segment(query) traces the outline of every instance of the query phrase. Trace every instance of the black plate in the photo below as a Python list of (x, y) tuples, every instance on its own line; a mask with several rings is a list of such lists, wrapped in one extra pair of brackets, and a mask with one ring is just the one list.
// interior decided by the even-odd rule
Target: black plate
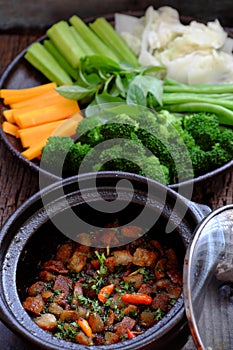
[[(2, 88), (17, 89), (30, 87), (43, 84), (49, 81), (39, 72), (35, 69), (23, 58), (27, 50), (27, 46), (21, 53), (17, 55), (13, 61), (8, 66), (0, 79), (0, 89)], [(40, 167), (39, 161), (36, 160), (30, 161), (25, 158), (21, 155), (22, 147), (20, 141), (14, 137), (3, 132), (2, 128), (0, 128), (0, 137), (6, 145), (10, 152), (32, 170), (36, 172), (39, 172), (52, 180), (58, 180), (59, 178), (51, 173), (48, 172)], [(187, 181), (182, 182), (178, 184), (173, 184), (169, 186), (174, 189), (190, 186), (201, 183), (223, 173), (233, 167), (233, 160), (224, 165), (206, 174)], [(137, 16), (142, 16), (144, 12), (138, 11), (128, 11), (125, 13)], [(186, 24), (195, 19), (189, 17), (181, 17), (181, 21)], [(109, 14), (104, 17), (111, 23), (114, 23), (114, 14)], [(85, 22), (92, 22), (96, 17), (91, 17), (93, 18), (86, 19)], [(0, 113), (0, 125), (4, 120), (2, 113)], [(37, 41), (43, 41), (47, 36), (43, 36)], [(1, 100), (0, 105), (1, 109), (5, 109)]]

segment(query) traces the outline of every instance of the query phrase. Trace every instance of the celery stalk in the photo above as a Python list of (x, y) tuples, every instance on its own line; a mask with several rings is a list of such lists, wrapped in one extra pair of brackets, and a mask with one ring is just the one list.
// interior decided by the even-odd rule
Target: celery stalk
[(76, 15), (73, 15), (69, 20), (69, 21), (77, 31), (79, 34), (83, 39), (97, 54), (101, 54), (106, 56), (112, 59), (117, 62), (119, 62), (119, 59), (117, 55), (106, 45), (104, 43), (89, 27), (85, 24), (81, 18)]
[(73, 68), (66, 59), (60, 52), (52, 42), (50, 39), (47, 39), (43, 41), (43, 44), (44, 46), (56, 60), (61, 66), (73, 79), (77, 79), (78, 75), (77, 69)]
[(51, 81), (55, 82), (59, 85), (72, 84), (72, 81), (70, 77), (67, 73), (59, 64), (51, 54), (47, 50), (42, 44), (38, 42), (34, 42), (34, 43), (30, 45), (26, 52), (24, 56), (26, 60), (42, 73), (46, 77)]
[(85, 42), (81, 36), (73, 26), (70, 26), (70, 30), (75, 39), (83, 51), (85, 55), (92, 55), (97, 53)]
[(89, 24), (90, 28), (102, 39), (105, 44), (113, 50), (114, 50), (119, 57), (121, 61), (127, 62), (133, 65), (134, 66), (139, 66), (138, 60), (134, 54), (124, 41), (115, 30), (112, 26), (105, 18), (101, 17), (97, 18), (94, 22)]
[(71, 33), (69, 29), (69, 25), (66, 21), (62, 20), (61, 20), (48, 29), (46, 33), (48, 37), (49, 37), (57, 48), (61, 53), (67, 60), (71, 65), (72, 67), (76, 68), (79, 66), (80, 60), (81, 57), (86, 56), (81, 48), (77, 43), (75, 39)]

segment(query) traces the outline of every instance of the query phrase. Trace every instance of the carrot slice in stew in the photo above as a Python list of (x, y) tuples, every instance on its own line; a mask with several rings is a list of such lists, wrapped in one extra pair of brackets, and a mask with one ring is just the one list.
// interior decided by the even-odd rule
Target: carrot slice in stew
[(149, 295), (145, 294), (123, 294), (121, 298), (123, 302), (134, 304), (139, 304), (150, 305), (152, 303), (152, 299)]
[(105, 286), (99, 291), (98, 296), (99, 301), (103, 303), (104, 304), (107, 300), (112, 292), (113, 292), (114, 286), (114, 284), (110, 284), (110, 285)]

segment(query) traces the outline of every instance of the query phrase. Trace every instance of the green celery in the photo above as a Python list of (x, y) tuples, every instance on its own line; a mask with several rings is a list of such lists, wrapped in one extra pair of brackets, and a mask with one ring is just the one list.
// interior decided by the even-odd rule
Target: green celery
[(117, 62), (119, 62), (119, 59), (117, 55), (93, 32), (84, 22), (81, 18), (76, 15), (73, 15), (69, 20), (69, 21), (77, 31), (79, 34), (83, 39), (96, 53), (104, 55), (112, 59)]
[(89, 24), (90, 27), (102, 41), (116, 53), (121, 61), (130, 63), (134, 66), (139, 66), (138, 60), (134, 54), (125, 42), (106, 19), (102, 17), (98, 18), (94, 21), (95, 22)]
[(85, 56), (85, 54), (81, 48), (77, 43), (77, 42), (70, 31), (70, 27), (68, 23), (66, 21), (62, 20), (61, 20), (48, 29), (46, 33), (47, 35), (52, 41), (57, 48), (61, 53), (67, 60), (71, 65), (73, 68), (77, 68), (79, 66), (80, 60), (81, 57)]
[(70, 30), (75, 39), (83, 51), (85, 55), (92, 55), (97, 53), (92, 49), (92, 47), (87, 44), (83, 39), (82, 37), (73, 26), (70, 26)]
[(26, 52), (24, 56), (26, 60), (42, 73), (46, 77), (51, 81), (55, 82), (59, 85), (72, 84), (72, 81), (70, 77), (67, 73), (59, 64), (56, 60), (40, 42), (35, 42), (30, 45)]
[(78, 76), (78, 74), (77, 69), (73, 68), (66, 59), (60, 52), (49, 38), (43, 41), (44, 48), (45, 47), (51, 54), (61, 66), (72, 78), (76, 80)]

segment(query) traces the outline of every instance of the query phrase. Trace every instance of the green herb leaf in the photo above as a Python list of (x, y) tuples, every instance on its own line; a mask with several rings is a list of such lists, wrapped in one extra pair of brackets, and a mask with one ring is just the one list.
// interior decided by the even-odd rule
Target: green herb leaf
[(113, 96), (109, 94), (105, 93), (101, 93), (103, 94), (98, 94), (95, 99), (97, 104), (107, 104), (105, 103), (109, 104), (110, 102), (110, 104), (115, 103), (123, 103), (124, 101), (123, 99), (117, 96)]
[(135, 84), (130, 84), (127, 94), (126, 102), (129, 104), (134, 104), (139, 105), (146, 106), (147, 101), (146, 100), (146, 96), (141, 88)]
[(97, 70), (101, 70), (105, 72), (108, 71), (117, 71), (115, 72), (121, 71), (121, 69), (120, 65), (113, 60), (103, 55), (92, 55), (90, 56), (86, 56), (82, 58), (81, 59), (81, 64), (89, 72), (93, 70), (95, 71)]
[(86, 97), (90, 97), (94, 95), (98, 89), (98, 86), (96, 86), (88, 88), (77, 85), (71, 85), (69, 86), (61, 86), (56, 88), (56, 92), (57, 91), (63, 96), (70, 99), (76, 100), (80, 100)]
[(151, 75), (137, 75), (131, 82), (129, 88), (128, 95), (130, 92), (130, 97), (132, 100), (132, 93), (138, 92), (136, 88), (135, 90), (135, 86), (141, 90), (145, 99), (150, 92), (153, 95), (160, 105), (162, 105), (162, 100), (163, 88), (162, 81)]
[(115, 83), (117, 90), (120, 96), (121, 95), (122, 97), (126, 97), (126, 94), (123, 82), (122, 81), (121, 76), (118, 74), (117, 74), (115, 79)]

